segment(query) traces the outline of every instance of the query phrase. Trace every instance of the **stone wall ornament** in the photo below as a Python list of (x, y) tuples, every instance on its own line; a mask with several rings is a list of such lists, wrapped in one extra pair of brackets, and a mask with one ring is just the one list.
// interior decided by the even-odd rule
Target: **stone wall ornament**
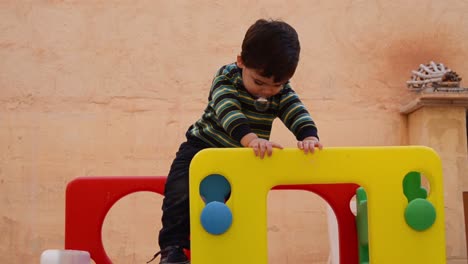
[(418, 71), (413, 69), (411, 79), (407, 81), (407, 86), (410, 90), (415, 91), (426, 91), (431, 90), (428, 92), (447, 91), (452, 91), (454, 92), (467, 90), (460, 87), (460, 81), (463, 79), (455, 72), (441, 63), (436, 63), (431, 61), (427, 64), (420, 64)]

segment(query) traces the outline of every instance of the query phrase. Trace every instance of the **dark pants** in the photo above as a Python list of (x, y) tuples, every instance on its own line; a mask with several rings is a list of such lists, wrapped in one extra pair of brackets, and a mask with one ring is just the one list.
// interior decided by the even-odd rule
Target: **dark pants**
[(190, 163), (195, 154), (206, 147), (191, 143), (185, 142), (181, 144), (170, 169), (165, 187), (165, 194), (162, 206), (162, 228), (159, 234), (159, 244), (161, 249), (170, 246), (177, 245), (186, 248), (190, 248), (189, 236), (190, 232), (189, 196), (189, 169)]

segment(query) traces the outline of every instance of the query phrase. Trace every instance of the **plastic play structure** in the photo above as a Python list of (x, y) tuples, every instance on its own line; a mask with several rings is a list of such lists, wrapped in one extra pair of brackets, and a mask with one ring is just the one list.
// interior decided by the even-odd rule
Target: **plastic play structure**
[[(327, 148), (312, 155), (306, 155), (298, 149), (275, 150), (274, 156), (262, 160), (255, 157), (250, 149), (208, 149), (198, 153), (192, 162), (190, 170), (191, 264), (217, 264), (221, 258), (224, 263), (267, 264), (267, 194), (272, 189), (294, 189), (311, 191), (322, 197), (333, 208), (338, 224), (340, 264), (383, 264), (446, 263), (444, 225), (442, 171), (440, 159), (433, 150), (425, 147), (363, 147), (359, 148)], [(106, 214), (119, 199), (134, 192), (147, 191), (163, 194), (165, 177), (84, 177), (73, 180), (67, 187), (66, 200), (65, 249), (88, 251), (96, 264), (112, 263), (102, 245), (101, 230)], [(352, 215), (349, 205), (351, 199), (357, 192), (357, 216)], [(420, 174), (424, 175), (430, 183), (430, 193), (421, 187)]]
[[(267, 256), (266, 200), (268, 191), (279, 185), (329, 184), (338, 183), (356, 183), (365, 189), (367, 206), (368, 238), (360, 243), (368, 244), (369, 262), (379, 264), (446, 263), (444, 230), (442, 170), (440, 160), (434, 151), (425, 147), (368, 147), (366, 148), (328, 148), (313, 155), (307, 155), (296, 149), (287, 149), (275, 152), (271, 158), (263, 159), (253, 158), (250, 149), (209, 149), (198, 153), (192, 161), (190, 170), (191, 250), (192, 264), (216, 264), (222, 258), (224, 263), (241, 264), (247, 259), (250, 263), (263, 264), (268, 263)], [(200, 194), (200, 182), (209, 175), (220, 175), (226, 178), (231, 187), (230, 198), (225, 204), (219, 201), (205, 203)], [(408, 175), (420, 173), (426, 176), (430, 184), (430, 193), (425, 198), (423, 189), (405, 191), (404, 186)], [(217, 220), (208, 223), (203, 222), (207, 213)], [(345, 259), (341, 258), (342, 263), (352, 263)], [(212, 229), (218, 231), (214, 235)], [(362, 258), (362, 263), (368, 262)]]

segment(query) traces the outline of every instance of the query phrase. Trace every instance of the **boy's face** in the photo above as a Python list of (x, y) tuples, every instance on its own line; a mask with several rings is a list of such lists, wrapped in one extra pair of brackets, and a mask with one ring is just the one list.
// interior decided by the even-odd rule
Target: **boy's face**
[(241, 56), (237, 56), (237, 63), (238, 67), (242, 68), (242, 77), (244, 86), (248, 92), (252, 95), (257, 98), (268, 98), (273, 96), (279, 93), (283, 88), (286, 81), (282, 82), (274, 82), (274, 76), (269, 78), (261, 75), (258, 70), (246, 67), (242, 62)]

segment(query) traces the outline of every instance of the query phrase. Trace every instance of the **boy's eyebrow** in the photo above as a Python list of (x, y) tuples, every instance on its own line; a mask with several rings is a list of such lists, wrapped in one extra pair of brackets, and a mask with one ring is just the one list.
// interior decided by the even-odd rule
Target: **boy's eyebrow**
[[(285, 83), (281, 82), (272, 84), (269, 85), (274, 86), (279, 86), (287, 84), (289, 81), (290, 80), (283, 82)], [(267, 83), (255, 77), (253, 77), (254, 81), (259, 83), (262, 84), (267, 84)]]
[(253, 77), (254, 81), (262, 84), (265, 84), (265, 82), (261, 81), (261, 80), (254, 77), (254, 79)]

